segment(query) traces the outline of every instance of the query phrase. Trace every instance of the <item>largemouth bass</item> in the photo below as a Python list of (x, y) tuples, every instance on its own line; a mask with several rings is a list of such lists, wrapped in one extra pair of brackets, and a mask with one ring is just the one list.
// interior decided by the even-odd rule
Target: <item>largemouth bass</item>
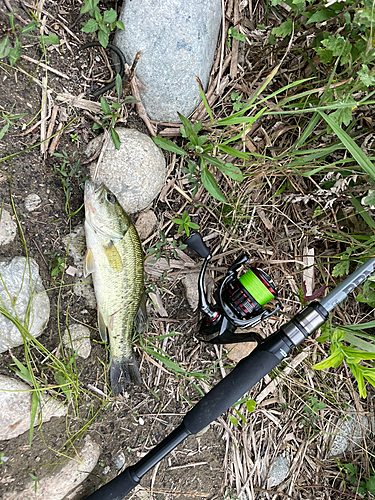
[(103, 341), (107, 342), (109, 338), (111, 356), (110, 379), (113, 393), (117, 395), (123, 392), (127, 383), (131, 382), (140, 385), (141, 379), (137, 362), (132, 349), (132, 330), (135, 322), (138, 332), (142, 332), (146, 319), (144, 293), (143, 270), (143, 256), (139, 237), (133, 224), (118, 202), (115, 196), (102, 184), (96, 184), (87, 180), (85, 184), (84, 202), (85, 206), (85, 229), (87, 250), (84, 265), (84, 276), (92, 274), (93, 283), (97, 302), (99, 332)]

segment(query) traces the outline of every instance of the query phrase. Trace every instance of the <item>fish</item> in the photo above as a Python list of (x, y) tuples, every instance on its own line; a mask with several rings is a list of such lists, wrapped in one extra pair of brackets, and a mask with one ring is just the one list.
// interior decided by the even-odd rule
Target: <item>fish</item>
[(122, 208), (114, 194), (101, 183), (86, 180), (84, 193), (86, 250), (84, 262), (84, 276), (91, 274), (97, 303), (98, 327), (102, 342), (109, 342), (111, 358), (110, 367), (110, 380), (112, 391), (116, 396), (124, 392), (129, 383), (142, 384), (139, 368), (132, 347), (132, 335), (134, 325), (139, 333), (143, 333), (147, 322), (144, 286), (143, 253), (138, 234), (130, 218)]

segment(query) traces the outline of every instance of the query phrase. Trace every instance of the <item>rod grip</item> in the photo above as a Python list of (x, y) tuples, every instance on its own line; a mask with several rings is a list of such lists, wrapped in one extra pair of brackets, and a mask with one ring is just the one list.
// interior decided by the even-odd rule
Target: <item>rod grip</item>
[(84, 500), (122, 500), (133, 488), (139, 484), (139, 480), (135, 481), (131, 473), (130, 466), (122, 472), (122, 473), (90, 495)]
[(193, 407), (186, 415), (183, 421), (186, 428), (193, 434), (197, 433), (216, 419), (236, 402), (269, 372), (278, 365), (283, 358), (290, 352), (291, 346), (285, 342), (284, 336), (279, 331), (257, 347), (252, 353), (245, 358), (222, 380)]

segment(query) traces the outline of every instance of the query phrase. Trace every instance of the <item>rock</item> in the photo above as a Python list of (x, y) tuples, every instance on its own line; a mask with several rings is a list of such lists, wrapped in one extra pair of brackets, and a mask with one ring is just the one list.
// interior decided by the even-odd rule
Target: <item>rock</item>
[(3, 209), (0, 213), (1, 217), (0, 222), (0, 245), (4, 245), (9, 243), (14, 240), (17, 232), (17, 224), (12, 218), (9, 212)]
[[(30, 387), (21, 381), (4, 375), (0, 375), (0, 440), (7, 440), (18, 436), (29, 430), (31, 421), (31, 405), (32, 395)], [(54, 416), (58, 417), (66, 415), (66, 407), (59, 401), (45, 395), (42, 395), (41, 409), (35, 420), (34, 425), (39, 424), (39, 418), (44, 422), (48, 421)]]
[[(227, 355), (228, 359), (236, 363), (237, 363), (242, 359), (251, 353), (257, 346), (257, 342), (241, 342), (243, 343), (231, 344), (225, 344), (224, 346), (227, 351), (229, 351)], [(239, 330), (240, 333), (243, 330)]]
[[(37, 338), (42, 332), (48, 322), (50, 313), (50, 303), (39, 275), (39, 266), (33, 259), (29, 258), (29, 266), (26, 257), (14, 257), (11, 261), (7, 260), (0, 262), (0, 274), (2, 278), (0, 282), (0, 293), (1, 305), (13, 316), (17, 315), (23, 325), (28, 311), (29, 312), (28, 328), (30, 335)], [(23, 344), (23, 339), (21, 334), (17, 327), (8, 319), (4, 315), (0, 314), (0, 353), (4, 352), (10, 347), (15, 347)]]
[(25, 209), (31, 212), (35, 210), (40, 206), (41, 202), (41, 198), (36, 194), (29, 194), (25, 199)]
[[(116, 150), (114, 143), (110, 140), (103, 156), (96, 182), (102, 182), (115, 194), (124, 210), (129, 214), (145, 209), (159, 193), (164, 185), (166, 173), (166, 163), (163, 153), (148, 136), (134, 129), (116, 128), (121, 144), (120, 149)], [(86, 151), (86, 155), (91, 156), (100, 146), (103, 136), (99, 136), (90, 143)], [(91, 176), (95, 173), (96, 161), (90, 165)]]
[(221, 0), (191, 0), (187, 2), (180, 0), (169, 0), (167, 3), (161, 0), (133, 0), (124, 2), (120, 17), (125, 26), (125, 31), (117, 30), (114, 42), (123, 52), (128, 64), (131, 65), (138, 51), (142, 51), (142, 55), (136, 69), (136, 76), (147, 89), (140, 89), (141, 100), (150, 118), (159, 121), (179, 123), (177, 112), (187, 117), (193, 112), (201, 100), (199, 89), (195, 76), (199, 77), (205, 90), (207, 86), (216, 48), (221, 21)]
[(81, 324), (77, 323), (75, 324), (69, 325), (69, 332), (66, 328), (63, 338), (63, 344), (68, 347), (72, 347), (73, 351), (78, 353), (77, 355), (85, 359), (89, 357), (91, 351), (90, 334), (90, 330), (85, 326)]
[(29, 483), (22, 492), (7, 493), (2, 499), (7, 500), (61, 500), (74, 489), (76, 489), (89, 475), (94, 468), (99, 458), (100, 453), (100, 449), (99, 445), (92, 441), (90, 437), (86, 436), (82, 449), (78, 452), (80, 460), (74, 459), (66, 461), (60, 466), (53, 469), (52, 473), (38, 479), (36, 493), (34, 481)]
[(116, 456), (113, 461), (115, 466), (118, 470), (122, 469), (122, 468), (125, 464), (125, 456), (123, 452), (121, 450)]
[(74, 294), (78, 297), (82, 297), (90, 308), (96, 309), (96, 301), (91, 275), (84, 279), (83, 276), (83, 263), (86, 250), (86, 242), (84, 228), (83, 224), (79, 224), (73, 229), (71, 233), (63, 237), (62, 241), (68, 251), (68, 255), (73, 258), (77, 271), (74, 276), (76, 284), (73, 289)]
[[(189, 304), (194, 312), (198, 307), (199, 299), (198, 287), (199, 273), (189, 273), (184, 276), (181, 281), (185, 288), (186, 298)], [(214, 280), (210, 275), (206, 274), (205, 278), (206, 296), (210, 298), (214, 284)]]
[(359, 417), (354, 407), (349, 407), (349, 408), (345, 417), (335, 428), (333, 432), (334, 437), (329, 457), (338, 456), (358, 445), (362, 442), (363, 437), (362, 430), (362, 425), (365, 432), (369, 431), (369, 423), (367, 417), (363, 415)]
[(289, 473), (290, 467), (291, 462), (289, 452), (285, 451), (275, 459), (272, 464), (269, 473), (269, 487), (277, 486), (286, 479)]
[(140, 240), (143, 241), (149, 236), (150, 236), (156, 226), (158, 222), (155, 214), (151, 209), (145, 212), (141, 212), (135, 224), (136, 229), (138, 233)]

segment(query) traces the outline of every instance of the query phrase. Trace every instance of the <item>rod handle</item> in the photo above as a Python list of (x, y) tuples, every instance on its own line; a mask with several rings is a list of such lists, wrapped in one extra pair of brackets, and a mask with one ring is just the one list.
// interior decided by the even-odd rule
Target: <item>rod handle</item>
[(93, 493), (84, 500), (122, 500), (133, 488), (139, 484), (139, 478), (138, 481), (134, 479), (131, 473), (131, 467), (129, 467), (120, 474), (115, 478), (106, 484), (101, 487)]
[(192, 408), (185, 416), (183, 422), (186, 428), (193, 434), (197, 433), (216, 419), (236, 402), (258, 382), (284, 359), (290, 351), (293, 345), (280, 329), (272, 335), (261, 344), (245, 358), (223, 379)]

